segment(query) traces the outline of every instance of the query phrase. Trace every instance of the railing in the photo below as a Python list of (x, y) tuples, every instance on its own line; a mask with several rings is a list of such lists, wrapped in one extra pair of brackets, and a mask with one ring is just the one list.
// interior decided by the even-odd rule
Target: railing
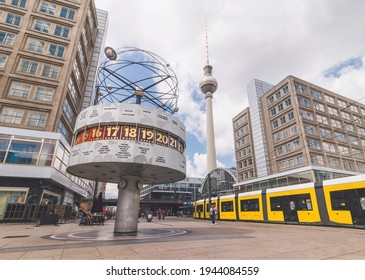
[(12, 203), (7, 204), (7, 205), (4, 217), (0, 222), (1, 223), (12, 223), (17, 222), (23, 223), (38, 222), (43, 214), (47, 214), (51, 212), (51, 211), (59, 217), (59, 221), (63, 221), (65, 222), (74, 218), (72, 211), (72, 206), (68, 205), (56, 205), (51, 209), (51, 205), (35, 204), (28, 204)]

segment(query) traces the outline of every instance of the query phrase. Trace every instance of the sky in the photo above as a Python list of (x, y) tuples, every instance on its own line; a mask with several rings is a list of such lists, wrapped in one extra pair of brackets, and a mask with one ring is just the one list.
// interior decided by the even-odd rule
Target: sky
[(213, 97), (213, 108), (216, 150), (218, 167), (231, 167), (235, 166), (232, 118), (248, 106), (247, 85), (255, 78), (275, 85), (288, 76), (292, 75), (365, 104), (365, 33), (362, 28), (365, 24), (365, 1), (359, 0), (346, 1), (338, 0), (198, 0), (95, 0), (96, 9), (108, 11), (109, 23), (106, 45), (116, 49), (124, 47), (136, 47), (157, 54), (170, 64), (177, 76), (179, 85), (179, 112), (174, 115), (185, 124), (187, 132), (187, 177), (203, 177), (207, 174), (206, 165), (206, 123), (204, 95), (199, 91), (199, 83), (203, 75), (203, 68), (206, 62), (206, 23), (207, 21), (209, 61), (213, 68), (213, 76), (218, 80), (218, 88)]

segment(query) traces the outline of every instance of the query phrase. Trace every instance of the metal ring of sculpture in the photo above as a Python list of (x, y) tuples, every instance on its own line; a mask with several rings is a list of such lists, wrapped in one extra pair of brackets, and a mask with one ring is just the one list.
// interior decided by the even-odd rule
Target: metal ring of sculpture
[[(98, 103), (122, 103), (126, 102), (139, 104), (163, 110), (173, 114), (178, 111), (177, 103), (178, 97), (178, 81), (176, 76), (169, 64), (156, 54), (134, 47), (118, 49), (113, 55), (113, 59), (108, 58), (100, 64), (98, 71), (97, 82), (97, 87)], [(111, 49), (109, 53), (115, 51)], [(135, 102), (133, 102), (133, 97), (135, 97)]]

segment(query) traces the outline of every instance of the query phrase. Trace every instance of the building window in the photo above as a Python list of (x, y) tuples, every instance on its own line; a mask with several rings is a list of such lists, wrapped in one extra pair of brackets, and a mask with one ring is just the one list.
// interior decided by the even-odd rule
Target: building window
[(287, 107), (291, 106), (292, 102), (291, 104), (291, 98), (289, 98), (285, 100), (286, 107)]
[(350, 144), (355, 145), (359, 145), (358, 140), (356, 137), (352, 136), (348, 136), (349, 138), (349, 140)]
[(315, 126), (307, 124), (304, 124), (304, 132), (309, 134), (316, 135), (317, 135), (317, 128)]
[(334, 98), (330, 96), (326, 95), (324, 95), (326, 103), (327, 102), (333, 104), (335, 104)]
[(313, 101), (313, 105), (315, 109), (320, 111), (325, 112), (325, 108), (324, 105), (315, 101)]
[(278, 120), (274, 120), (272, 123), (272, 125), (274, 129), (278, 127)]
[(61, 68), (56, 66), (45, 64), (43, 67), (43, 69), (41, 75), (45, 77), (48, 77), (53, 79), (57, 79), (59, 74), (60, 69)]
[(324, 156), (318, 155), (310, 155), (311, 164), (317, 164), (322, 165), (324, 164), (323, 157)]
[(49, 14), (54, 15), (56, 10), (56, 5), (45, 1), (42, 1), (40, 7), (39, 11), (45, 13)]
[(68, 19), (73, 20), (75, 16), (75, 10), (69, 8), (63, 7), (61, 8), (60, 17), (62, 17)]
[(306, 98), (300, 97), (302, 96), (297, 96), (297, 98), (299, 105), (307, 107), (310, 107), (311, 105), (310, 100)]
[(88, 11), (88, 18), (90, 22), (90, 26), (93, 27), (94, 26), (94, 22), (91, 10), (90, 9), (89, 7), (87, 13)]
[(355, 113), (358, 113), (358, 108), (356, 106), (352, 105), (348, 107), (350, 108), (350, 110)]
[(20, 7), (25, 8), (26, 4), (27, 1), (25, 0), (13, 0), (11, 1), (11, 5), (12, 5)]
[(310, 93), (312, 97), (316, 99), (321, 100), (321, 93), (313, 89), (310, 89)]
[(288, 118), (290, 122), (292, 120), (295, 119), (294, 112), (292, 111), (288, 113)]
[(68, 85), (68, 92), (75, 104), (78, 105), (79, 101), (80, 101), (80, 97), (79, 94), (78, 94), (75, 86), (72, 79), (70, 79)]
[(35, 92), (35, 94), (34, 99), (40, 101), (45, 101), (49, 102), (52, 101), (54, 92), (54, 89), (50, 88), (43, 87), (39, 86), (37, 86)]
[(337, 100), (339, 107), (344, 108), (346, 108), (347, 107), (346, 102), (345, 102), (341, 100)]
[(357, 149), (353, 149), (352, 147), (352, 153), (353, 157), (360, 159), (364, 158), (362, 156), (362, 151)]
[(60, 36), (66, 38), (68, 38), (70, 30), (70, 28), (64, 26), (58, 25), (57, 24), (54, 32), (54, 35)]
[(341, 133), (337, 132), (335, 132), (335, 137), (338, 142), (346, 142), (345, 135)]
[(289, 93), (289, 89), (288, 85), (285, 85), (282, 89), (285, 94), (288, 93)]
[(73, 126), (76, 116), (76, 115), (71, 106), (67, 98), (66, 98), (63, 105), (63, 111), (67, 119)]
[(349, 149), (347, 147), (341, 146), (339, 144), (338, 149), (340, 154), (345, 156), (349, 156)]
[(39, 31), (46, 33), (49, 33), (50, 31), (51, 24), (52, 23), (41, 20), (35, 20), (35, 23), (33, 29)]
[(15, 34), (7, 33), (9, 32), (0, 31), (0, 43), (3, 44), (9, 45), (13, 45), (14, 40), (15, 38)]
[(283, 154), (283, 149), (280, 145), (280, 147), (276, 148), (276, 152), (277, 156), (279, 156)]
[(281, 118), (280, 116), (280, 121), (281, 125), (285, 124), (286, 122), (286, 116), (282, 116)]
[(341, 115), (343, 119), (350, 120), (352, 120), (350, 118), (350, 114), (345, 112), (341, 111)]
[(320, 136), (327, 139), (332, 139), (332, 134), (330, 130), (322, 128), (320, 128)]
[(29, 38), (27, 42), (26, 49), (27, 50), (35, 52), (42, 53), (45, 45), (45, 42), (37, 39)]
[(0, 70), (5, 68), (6, 63), (8, 56), (6, 55), (0, 54)]
[(78, 48), (78, 52), (81, 63), (83, 66), (87, 63), (86, 62), (83, 50), (82, 49), (81, 43), (79, 41)]
[(319, 141), (315, 139), (307, 139), (307, 147), (309, 148), (316, 149), (320, 150), (321, 149)]
[(21, 17), (20, 15), (16, 15), (11, 13), (8, 13), (6, 19), (6, 23), (17, 26), (19, 26), (21, 21)]
[(272, 108), (274, 109), (271, 109), (271, 116), (277, 115), (276, 114), (276, 108)]
[(360, 117), (361, 118), (357, 118), (353, 121), (357, 124), (360, 125), (362, 125), (362, 118)]
[(340, 164), (339, 165), (339, 160), (335, 158), (328, 157), (327, 161), (328, 161), (329, 166), (333, 168), (339, 168)]
[(62, 134), (69, 143), (71, 142), (72, 136), (71, 132), (67, 129), (66, 125), (61, 121), (60, 120), (58, 128), (58, 132)]
[(0, 117), (0, 122), (8, 123), (13, 124), (20, 124), (22, 120), (24, 112), (24, 110), (12, 108), (4, 107), (2, 111), (2, 113)]
[(269, 104), (272, 104), (274, 101), (274, 96), (273, 95), (268, 98)]
[(331, 119), (331, 123), (334, 128), (342, 128), (341, 122), (340, 121)]
[(17, 82), (13, 82), (9, 93), (9, 96), (13, 96), (22, 98), (26, 99), (29, 98), (31, 89), (31, 85), (23, 83)]
[(38, 62), (33, 61), (25, 59), (21, 59), (18, 69), (18, 72), (30, 74), (36, 74), (36, 73), (38, 66)]
[(358, 134), (359, 134), (363, 136), (365, 136), (365, 129), (363, 128), (357, 128)]
[(304, 161), (303, 156), (299, 155), (301, 156), (297, 156), (296, 158), (296, 162), (299, 164), (297, 165), (304, 164)]
[(329, 107), (328, 105), (328, 110), (329, 114), (336, 116), (338, 116), (338, 110), (335, 108)]
[(295, 140), (293, 142), (293, 147), (295, 151), (300, 149), (300, 143), (299, 139)]
[(357, 164), (359, 172), (365, 173), (365, 163), (360, 163), (359, 161)]
[(302, 118), (310, 120), (313, 120), (313, 113), (308, 111), (302, 110), (300, 110), (300, 114), (302, 117)]
[(53, 44), (51, 43), (49, 47), (49, 54), (52, 55), (62, 58), (64, 54), (65, 48), (64, 46)]
[(349, 132), (353, 132), (354, 134), (354, 128), (352, 124), (346, 123), (345, 124), (345, 130)]
[(79, 84), (83, 83), (82, 82), (81, 75), (80, 71), (79, 66), (76, 60), (75, 60), (73, 64), (73, 71), (75, 76), (78, 83)]
[(45, 127), (46, 119), (47, 119), (47, 115), (48, 114), (39, 112), (31, 111), (28, 114), (27, 120), (26, 121), (26, 125), (29, 126), (41, 127)]
[(306, 87), (302, 85), (300, 85), (296, 83), (294, 83), (294, 86), (295, 90), (297, 93), (306, 94)]
[(335, 153), (336, 152), (334, 144), (329, 143), (325, 142), (321, 143), (323, 144), (323, 149), (327, 152)]

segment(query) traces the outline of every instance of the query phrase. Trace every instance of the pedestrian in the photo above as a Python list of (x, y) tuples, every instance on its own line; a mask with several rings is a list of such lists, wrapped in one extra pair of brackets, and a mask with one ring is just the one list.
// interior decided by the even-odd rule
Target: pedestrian
[(211, 219), (213, 226), (215, 223), (215, 218), (216, 214), (215, 209), (215, 205), (211, 205), (210, 212), (210, 219)]
[(214, 205), (215, 219), (215, 224), (217, 224), (218, 216), (218, 209), (216, 205)]

